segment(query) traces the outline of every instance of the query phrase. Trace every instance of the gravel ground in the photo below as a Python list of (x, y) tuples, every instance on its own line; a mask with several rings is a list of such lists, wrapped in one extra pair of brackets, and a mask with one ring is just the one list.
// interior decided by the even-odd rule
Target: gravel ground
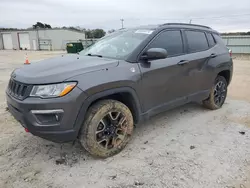
[[(190, 104), (159, 115), (147, 122), (136, 127), (132, 141), (120, 154), (104, 160), (94, 159), (85, 152), (78, 143), (57, 144), (47, 141), (24, 132), (23, 128), (17, 123), (5, 109), (5, 103), (4, 90), (7, 85), (9, 75), (14, 68), (21, 66), (24, 60), (24, 53), (19, 51), (0, 51), (0, 84), (1, 88), (0, 97), (0, 187), (7, 188), (11, 187), (20, 188), (34, 187), (53, 188), (69, 187), (80, 188), (134, 188), (138, 187), (145, 188), (153, 187), (176, 188), (250, 188), (250, 91), (247, 87), (250, 83), (250, 61), (235, 60), (235, 72), (232, 84), (229, 89), (229, 97), (222, 109), (215, 111), (209, 111), (196, 104)], [(57, 55), (64, 52), (29, 52), (29, 58), (34, 61)]]

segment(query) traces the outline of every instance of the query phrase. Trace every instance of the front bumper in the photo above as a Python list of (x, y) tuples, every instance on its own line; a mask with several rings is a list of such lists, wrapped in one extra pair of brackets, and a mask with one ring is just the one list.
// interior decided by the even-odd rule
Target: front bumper
[[(34, 135), (51, 141), (58, 142), (67, 142), (75, 140), (77, 138), (79, 130), (81, 126), (82, 121), (85, 114), (79, 114), (82, 108), (82, 105), (87, 96), (80, 89), (76, 87), (67, 95), (63, 97), (47, 99), (43, 99), (31, 97), (26, 98), (22, 101), (14, 98), (7, 93), (6, 94), (7, 103), (10, 113), (14, 116), (16, 120), (20, 122), (23, 127), (28, 129), (30, 133)], [(51, 117), (55, 116), (56, 118), (51, 120)], [(42, 113), (47, 112), (44, 114)], [(48, 118), (49, 120), (45, 119)]]

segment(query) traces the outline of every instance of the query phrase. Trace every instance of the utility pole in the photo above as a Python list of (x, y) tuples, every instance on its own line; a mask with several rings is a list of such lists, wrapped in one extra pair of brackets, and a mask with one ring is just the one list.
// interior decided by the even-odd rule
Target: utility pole
[(124, 23), (124, 19), (120, 19), (122, 27), (122, 30), (124, 28), (124, 24), (122, 23)]
[[(39, 31), (38, 27), (36, 28), (37, 34), (37, 43), (38, 43), (36, 48), (38, 49), (36, 50), (40, 50), (40, 42), (39, 35)], [(33, 46), (33, 48), (34, 48), (34, 47)]]

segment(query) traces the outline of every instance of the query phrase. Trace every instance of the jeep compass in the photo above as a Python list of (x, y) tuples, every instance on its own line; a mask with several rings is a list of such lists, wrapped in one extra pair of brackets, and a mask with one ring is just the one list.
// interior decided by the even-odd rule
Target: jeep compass
[(84, 148), (94, 156), (105, 158), (119, 153), (128, 143), (133, 133), (134, 125), (145, 120), (154, 115), (175, 107), (191, 102), (202, 102), (204, 106), (212, 110), (221, 108), (227, 96), (227, 88), (231, 81), (233, 70), (233, 63), (229, 52), (217, 31), (205, 26), (190, 24), (168, 23), (163, 25), (147, 26), (119, 30), (102, 38), (92, 45), (78, 54), (71, 54), (44, 60), (30, 65), (26, 65), (12, 72), (6, 92), (7, 104), (10, 112), (26, 130), (35, 135), (54, 142), (68, 142), (78, 139)]

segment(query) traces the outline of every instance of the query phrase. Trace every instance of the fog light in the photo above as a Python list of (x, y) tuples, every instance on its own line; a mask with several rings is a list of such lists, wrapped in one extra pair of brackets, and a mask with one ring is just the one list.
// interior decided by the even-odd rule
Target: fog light
[(32, 110), (31, 112), (35, 117), (36, 118), (38, 123), (44, 125), (50, 125), (57, 124), (61, 121), (63, 114), (64, 111), (60, 109), (56, 110)]

